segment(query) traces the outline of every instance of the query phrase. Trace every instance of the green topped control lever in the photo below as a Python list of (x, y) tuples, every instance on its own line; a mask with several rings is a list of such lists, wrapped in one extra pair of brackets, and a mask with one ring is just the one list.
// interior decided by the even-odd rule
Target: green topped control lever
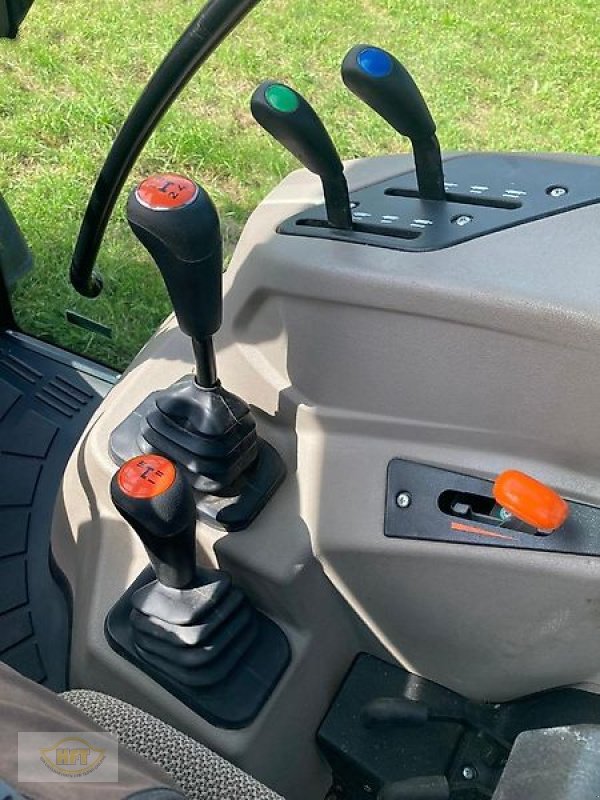
[(397, 131), (411, 140), (414, 155), (419, 193), (422, 198), (432, 200), (445, 200), (445, 190), (443, 168), (439, 143), (436, 134), (436, 126), (425, 100), (408, 70), (393, 56), (383, 49), (359, 43), (349, 51), (342, 63), (342, 79), (348, 88), (382, 117)]
[(352, 216), (347, 184), (341, 159), (322, 121), (312, 107), (298, 92), (280, 83), (268, 81), (261, 84), (255, 91), (251, 100), (251, 110), (254, 117), (261, 126), (292, 153), (306, 168), (319, 176), (322, 182), (329, 225), (335, 229), (352, 230)]

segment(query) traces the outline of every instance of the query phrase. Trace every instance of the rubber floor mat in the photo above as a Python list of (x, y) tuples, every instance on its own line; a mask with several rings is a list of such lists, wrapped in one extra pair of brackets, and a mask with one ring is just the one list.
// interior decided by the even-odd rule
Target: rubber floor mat
[(67, 461), (91, 416), (117, 379), (117, 374), (108, 369), (20, 334), (5, 332), (0, 334), (0, 659), (28, 677), (58, 692), (67, 688), (70, 629), (70, 597), (65, 580), (53, 562), (50, 551), (50, 535), (54, 505)]

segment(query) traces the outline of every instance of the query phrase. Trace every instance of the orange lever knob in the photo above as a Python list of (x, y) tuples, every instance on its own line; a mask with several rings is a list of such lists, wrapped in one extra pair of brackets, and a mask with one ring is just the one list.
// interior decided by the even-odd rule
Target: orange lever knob
[(563, 525), (569, 514), (569, 507), (566, 501), (557, 494), (554, 490), (528, 475), (516, 470), (509, 470), (502, 473), (497, 479), (493, 488), (494, 497), (499, 505), (519, 519), (540, 531), (548, 533), (554, 531)]

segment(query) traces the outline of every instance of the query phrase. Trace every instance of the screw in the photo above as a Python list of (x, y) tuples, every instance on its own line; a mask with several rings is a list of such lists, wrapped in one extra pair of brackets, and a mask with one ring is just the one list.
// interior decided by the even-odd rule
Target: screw
[(406, 491), (403, 491), (398, 494), (396, 498), (396, 505), (401, 509), (405, 509), (409, 508), (412, 502), (412, 497), (410, 493)]
[(451, 223), (455, 224), (461, 227), (465, 226), (473, 221), (473, 216), (465, 214), (461, 214), (456, 216), (451, 219)]
[(472, 766), (468, 765), (463, 768), (462, 773), (463, 778), (468, 781), (474, 780), (477, 776), (477, 770)]
[(548, 195), (554, 198), (559, 198), (564, 196), (568, 193), (568, 189), (563, 186), (551, 186), (545, 191)]

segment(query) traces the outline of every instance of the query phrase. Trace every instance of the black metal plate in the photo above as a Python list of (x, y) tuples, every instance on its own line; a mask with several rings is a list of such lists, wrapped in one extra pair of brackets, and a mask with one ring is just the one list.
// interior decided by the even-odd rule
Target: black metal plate
[[(569, 501), (570, 515), (566, 522), (559, 530), (548, 536), (537, 536), (526, 533), (477, 522), (469, 522), (442, 512), (438, 506), (438, 498), (446, 489), (492, 497), (492, 485), (490, 481), (394, 458), (388, 465), (385, 520), (385, 535), (389, 537), (450, 542), (454, 543), (557, 552), (584, 555), (600, 555), (600, 508)], [(401, 492), (409, 492), (412, 499), (410, 506), (404, 509), (398, 507), (396, 499)]]
[[(388, 193), (396, 191), (416, 193), (416, 178), (414, 170), (351, 193), (351, 200), (357, 204), (352, 214), (358, 229), (354, 231), (341, 231), (310, 224), (311, 219), (326, 223), (325, 206), (318, 206), (287, 219), (277, 230), (282, 234), (330, 239), (405, 251), (429, 251), (442, 249), (507, 228), (584, 206), (600, 202), (600, 165), (550, 158), (492, 154), (474, 154), (451, 158), (445, 162), (446, 187), (450, 198), (445, 202), (423, 200), (418, 197), (396, 196)], [(555, 187), (567, 189), (565, 194), (556, 197), (548, 192)], [(465, 214), (473, 219), (465, 225), (457, 224), (457, 219)], [(494, 207), (495, 202), (505, 207)]]

